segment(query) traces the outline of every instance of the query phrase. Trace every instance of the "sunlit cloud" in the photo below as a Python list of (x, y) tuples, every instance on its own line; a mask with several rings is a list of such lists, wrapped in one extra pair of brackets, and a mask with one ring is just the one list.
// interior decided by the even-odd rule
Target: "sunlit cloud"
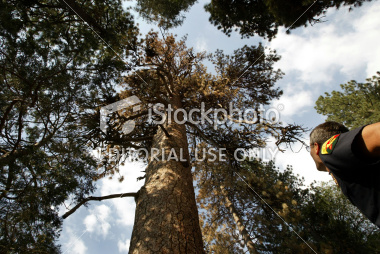
[[(137, 178), (143, 176), (145, 168), (144, 164), (140, 163), (127, 163), (126, 165), (120, 168), (120, 175), (124, 176), (124, 181), (120, 183), (116, 176), (111, 179), (103, 179), (100, 186), (100, 191), (102, 196), (113, 194), (133, 192), (137, 192), (145, 182), (143, 180), (137, 181)], [(129, 226), (133, 225), (134, 221), (135, 207), (135, 202), (134, 198), (128, 197), (123, 198), (119, 198), (113, 199), (109, 201), (110, 205), (115, 209), (112, 209), (117, 216), (117, 224), (121, 224), (125, 226)]]
[(108, 222), (110, 214), (110, 209), (107, 205), (103, 204), (98, 206), (97, 206), (93, 209), (90, 210), (90, 215), (86, 216), (83, 223), (85, 224), (86, 228), (87, 231), (92, 233), (99, 234), (103, 235), (103, 237), (106, 237), (111, 226), (109, 222)]
[(311, 91), (300, 90), (296, 92), (289, 92), (289, 89), (285, 89), (284, 95), (280, 97), (280, 99), (273, 102), (273, 104), (274, 108), (279, 109), (280, 115), (281, 113), (281, 118), (285, 117), (290, 117), (294, 115), (296, 115), (300, 116), (306, 112), (308, 111), (310, 106), (314, 105), (314, 102), (312, 98), (312, 94)]
[(199, 38), (197, 38), (195, 45), (195, 49), (197, 52), (208, 51), (208, 49), (207, 40), (205, 38), (201, 37)]
[(348, 81), (359, 75), (364, 71), (368, 77), (374, 75), (380, 68), (380, 49), (377, 44), (380, 39), (380, 33), (377, 31), (380, 26), (380, 2), (365, 3), (361, 8), (355, 8), (353, 12), (348, 12), (347, 8), (342, 8), (337, 12), (333, 9), (329, 10), (326, 15), (326, 22), (300, 30), (289, 35), (282, 29), (276, 38), (268, 46), (276, 50), (283, 57), (275, 66), (280, 68), (287, 74), (296, 73), (297, 80), (312, 88), (315, 84), (319, 84), (330, 85), (337, 73), (345, 76)]
[(128, 239), (124, 241), (118, 241), (118, 249), (120, 253), (128, 253), (130, 244), (130, 240)]
[(73, 254), (86, 254), (87, 252), (87, 248), (84, 242), (81, 238), (81, 237), (83, 234), (83, 233), (79, 235), (75, 234), (72, 228), (68, 227), (65, 235), (68, 239), (68, 241), (63, 242), (62, 245), (62, 253), (64, 254), (68, 253)]

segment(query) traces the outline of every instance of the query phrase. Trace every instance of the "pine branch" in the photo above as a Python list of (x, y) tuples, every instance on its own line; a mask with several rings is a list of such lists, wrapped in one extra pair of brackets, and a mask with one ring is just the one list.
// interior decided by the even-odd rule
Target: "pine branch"
[(102, 38), (107, 37), (108, 33), (95, 19), (84, 10), (81, 6), (77, 4), (75, 0), (58, 0), (61, 2), (62, 6), (66, 7), (70, 12), (76, 15), (77, 15), (95, 30), (97, 31)]

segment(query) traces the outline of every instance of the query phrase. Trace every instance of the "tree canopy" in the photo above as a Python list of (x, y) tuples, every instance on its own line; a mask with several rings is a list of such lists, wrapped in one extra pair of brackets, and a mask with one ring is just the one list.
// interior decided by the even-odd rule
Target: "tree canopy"
[[(78, 204), (86, 203), (88, 194), (94, 190), (93, 180), (115, 173), (116, 165), (104, 162), (101, 172), (96, 171), (97, 165), (87, 148), (89, 144), (96, 146), (105, 142), (109, 147), (138, 148), (150, 148), (171, 136), (172, 131), (179, 133), (180, 139), (174, 143), (173, 138), (168, 141), (169, 146), (188, 149), (187, 143), (188, 137), (193, 148), (201, 140), (214, 147), (224, 147), (231, 158), (236, 147), (250, 148), (265, 145), (265, 138), (257, 139), (259, 134), (275, 136), (279, 142), (291, 142), (302, 133), (302, 127), (290, 125), (288, 129), (278, 123), (272, 124), (267, 116), (259, 114), (260, 124), (240, 122), (238, 115), (211, 115), (211, 121), (196, 125), (189, 121), (185, 125), (157, 124), (147, 121), (146, 112), (155, 103), (160, 102), (164, 107), (172, 104), (188, 112), (202, 101), (208, 109), (229, 108), (230, 101), (235, 107), (245, 108), (266, 105), (274, 98), (278, 98), (282, 92), (273, 86), (282, 74), (280, 70), (274, 70), (272, 64), (279, 59), (274, 52), (264, 53), (264, 46), (246, 46), (229, 56), (220, 51), (211, 56), (201, 53), (195, 54), (192, 49), (187, 49), (184, 40), (176, 42), (174, 36), (169, 35), (161, 40), (156, 33), (150, 33), (139, 43), (135, 38), (137, 32), (130, 15), (122, 10), (119, 1), (96, 2), (92, 1), (77, 2), (67, 1), (2, 1), (1, 44), (1, 84), (3, 88), (0, 93), (1, 173), (1, 233), (0, 244), (8, 252), (29, 252), (54, 253), (60, 251), (55, 242), (62, 221), (58, 216), (58, 206), (68, 199)], [(106, 134), (99, 129), (100, 108), (126, 97), (136, 93), (144, 105), (136, 115), (132, 109), (114, 113), (107, 122), (109, 130)], [(183, 178), (190, 181), (177, 186), (188, 186), (188, 201), (179, 203), (186, 211), (188, 203), (193, 203), (195, 210), (189, 214), (197, 219), (191, 174)], [(136, 129), (129, 135), (119, 135), (123, 120), (136, 120)], [(217, 75), (211, 75), (201, 62), (208, 58), (216, 65)], [(190, 174), (192, 155), (186, 163), (178, 164)], [(115, 94), (115, 85), (126, 82), (125, 91)], [(227, 116), (231, 122), (218, 129), (214, 127)], [(139, 202), (148, 201), (143, 190), (138, 195), (134, 195)], [(155, 173), (148, 168), (157, 166), (148, 164), (147, 179)], [(127, 60), (138, 67), (134, 70), (122, 60)], [(235, 125), (240, 123), (245, 128), (238, 130)], [(201, 116), (194, 113), (194, 120), (198, 121)], [(144, 186), (149, 190), (149, 180)], [(125, 79), (120, 78), (127, 72)]]
[(350, 202), (344, 195), (336, 184), (332, 180), (328, 183), (323, 183), (319, 185), (314, 184), (310, 187), (311, 193), (304, 203), (301, 210), (302, 217), (300, 221), (303, 236), (307, 237), (312, 244), (317, 247), (316, 250), (322, 253), (377, 253), (380, 247), (380, 229), (372, 223), (354, 206)]
[[(286, 27), (288, 34), (291, 30), (302, 26), (313, 25), (318, 23), (325, 22), (324, 15), (330, 7), (339, 9), (342, 6), (349, 6), (351, 11), (353, 7), (357, 7), (372, 0), (342, 0), (334, 1), (322, 0), (318, 1), (310, 0), (294, 0), (290, 1), (272, 0), (261, 0), (257, 1), (249, 0), (211, 0), (210, 3), (205, 4), (204, 8), (210, 15), (209, 21), (225, 34), (229, 36), (234, 31), (239, 32), (243, 39), (256, 35), (266, 38), (271, 39), (276, 36), (279, 27)], [(160, 26), (166, 29), (178, 26), (182, 24), (185, 18), (184, 12), (188, 10), (196, 1), (194, 0), (180, 1), (176, 0), (164, 1), (138, 0), (136, 9), (147, 21), (156, 23)]]
[[(245, 46), (234, 51), (233, 55), (226, 55), (220, 50), (208, 55), (204, 52), (196, 53), (185, 45), (185, 38), (177, 42), (173, 35), (168, 35), (161, 39), (157, 32), (150, 32), (138, 47), (138, 56), (134, 61), (139, 67), (137, 71), (132, 71), (124, 78), (125, 90), (120, 93), (121, 98), (125, 98), (135, 95), (141, 100), (140, 110), (136, 113), (130, 108), (124, 110), (124, 114), (113, 113), (108, 124), (108, 131), (104, 139), (111, 145), (139, 148), (149, 148), (153, 136), (159, 127), (158, 121), (152, 121), (150, 113), (154, 112), (153, 119), (163, 117), (152, 108), (157, 104), (164, 109), (171, 103), (175, 94), (179, 95), (184, 112), (188, 115), (191, 110), (204, 105), (205, 110), (219, 110), (219, 114), (208, 114), (210, 120), (202, 121), (201, 112), (195, 111), (184, 123), (187, 128), (188, 135), (196, 137), (189, 139), (191, 148), (199, 142), (204, 142), (213, 147), (225, 147), (232, 155), (236, 148), (249, 149), (265, 145), (266, 136), (272, 135), (281, 143), (297, 142), (297, 138), (301, 136), (304, 130), (301, 126), (295, 125), (283, 126), (280, 121), (275, 121), (259, 109), (260, 105), (268, 105), (271, 100), (281, 97), (282, 91), (275, 86), (275, 82), (282, 77), (283, 73), (272, 66), (280, 58), (272, 51), (264, 52), (265, 48), (261, 44), (257, 46)], [(124, 121), (135, 120), (135, 127), (133, 132), (126, 135), (120, 135)], [(217, 74), (213, 75), (209, 73), (203, 63), (208, 58), (214, 66)], [(243, 119), (242, 112), (247, 109), (257, 111), (257, 119), (253, 122), (254, 114), (247, 114), (247, 119)], [(241, 115), (236, 112), (229, 113), (231, 107), (240, 110)], [(121, 117), (122, 121), (117, 119), (112, 117)], [(227, 113), (222, 115), (222, 109)]]
[(240, 0), (236, 1), (230, 0), (211, 0), (211, 3), (205, 5), (205, 9), (210, 13), (210, 22), (222, 30), (225, 34), (230, 35), (233, 30), (238, 31), (242, 37), (250, 37), (256, 34), (262, 37), (266, 37), (271, 40), (277, 33), (280, 26), (287, 28), (287, 31), (301, 26), (312, 25), (316, 23), (323, 22), (323, 16), (329, 8), (334, 7), (338, 8), (343, 5), (347, 5), (351, 7), (361, 6), (363, 2), (372, 0), (348, 0), (330, 1), (324, 0), (320, 1), (306, 0), (294, 0), (290, 1), (272, 0), (261, 0), (257, 1), (245, 0)]
[[(128, 50), (133, 49), (137, 32), (131, 16), (122, 10), (120, 0), (98, 1), (71, 1), (45, 0), (25, 1), (0, 1), (0, 4), (0, 152), (0, 187), (1, 191), (0, 208), (0, 249), (6, 253), (59, 253), (59, 247), (55, 242), (60, 230), (61, 220), (58, 215), (58, 207), (68, 200), (78, 202), (95, 189), (93, 179), (96, 174), (96, 162), (85, 148), (94, 128), (86, 121), (88, 114), (115, 95), (114, 84), (119, 80), (120, 73), (129, 68), (99, 39), (97, 34), (101, 34), (108, 44), (113, 46), (122, 58), (128, 57)], [(127, 42), (122, 48), (118, 45), (122, 41)]]
[(333, 91), (330, 93), (325, 92), (325, 96), (320, 96), (316, 102), (315, 108), (319, 114), (326, 115), (328, 120), (342, 123), (349, 128), (355, 128), (380, 121), (380, 74), (378, 71), (377, 75), (367, 79), (365, 83), (359, 83), (356, 81), (351, 81), (346, 84), (342, 84), (341, 87), (342, 91)]
[(150, 22), (154, 22), (165, 29), (178, 26), (182, 24), (185, 18), (183, 12), (186, 12), (197, 0), (137, 0), (137, 4), (135, 8), (144, 19)]

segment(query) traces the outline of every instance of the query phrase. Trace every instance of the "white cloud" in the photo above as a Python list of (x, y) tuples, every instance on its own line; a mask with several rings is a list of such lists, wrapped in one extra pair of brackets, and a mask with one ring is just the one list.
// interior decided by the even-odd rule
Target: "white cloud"
[[(289, 146), (282, 144), (281, 143), (280, 147), (284, 152), (279, 151), (274, 154), (274, 158), (267, 158), (275, 161), (276, 166), (282, 167), (284, 169), (289, 165), (291, 165), (293, 169), (293, 173), (300, 176), (306, 178), (304, 183), (306, 186), (310, 184), (314, 181), (328, 181), (332, 179), (330, 175), (326, 172), (322, 172), (317, 170), (314, 161), (305, 147), (301, 142), (297, 142)], [(274, 152), (276, 148), (276, 139), (272, 136), (267, 139), (267, 147), (271, 147)], [(309, 144), (309, 133), (306, 133), (301, 140), (307, 144)]]
[[(140, 171), (144, 171), (146, 166), (142, 163), (135, 163), (129, 162), (124, 165), (126, 166), (121, 166), (119, 174), (117, 172), (112, 179), (106, 178), (102, 179), (100, 183), (100, 191), (102, 196), (107, 195), (126, 192), (134, 192), (138, 191), (141, 187), (145, 181), (136, 181), (137, 177), (145, 175)], [(124, 176), (124, 181), (120, 183), (118, 180), (119, 175)]]
[[(285, 89), (284, 95), (280, 97), (280, 99), (274, 102), (273, 103), (274, 108), (278, 109), (281, 117), (289, 117), (295, 115), (301, 115), (307, 111), (307, 107), (312, 106), (314, 103), (311, 91), (308, 91), (300, 90), (296, 92), (289, 91), (289, 89)], [(280, 119), (283, 120), (285, 119)]]
[[(102, 196), (113, 194), (132, 192), (137, 192), (145, 182), (142, 180), (137, 182), (137, 177), (145, 175), (141, 171), (145, 170), (145, 166), (141, 163), (126, 163), (126, 165), (120, 168), (120, 175), (124, 176), (124, 180), (121, 184), (118, 180), (116, 174), (113, 179), (103, 179), (101, 182), (100, 191)], [(134, 221), (135, 209), (135, 203), (134, 198), (127, 197), (114, 199), (108, 201), (112, 204), (109, 206), (117, 209), (112, 209), (118, 215), (117, 219), (117, 223), (125, 226), (129, 226), (133, 225)]]
[(128, 253), (130, 244), (130, 239), (125, 240), (124, 242), (119, 240), (118, 243), (118, 249), (120, 253), (124, 253), (122, 252)]
[[(284, 170), (290, 164), (293, 168), (293, 173), (305, 178), (305, 185), (308, 185), (314, 181), (328, 181), (332, 179), (328, 173), (324, 172), (318, 171), (312, 158), (309, 153), (306, 149), (304, 145), (298, 142), (287, 147), (281, 144), (281, 149), (285, 150), (284, 152), (280, 152), (275, 153), (275, 157), (273, 158), (276, 163), (276, 166), (281, 166)], [(267, 141), (268, 147), (275, 148), (275, 143), (276, 141), (274, 137), (270, 137)], [(308, 144), (309, 144), (308, 134), (305, 134), (305, 137), (301, 140)]]
[(367, 34), (365, 37), (366, 41), (362, 40), (363, 42), (362, 47), (370, 50), (365, 50), (366, 52), (365, 57), (372, 60), (368, 62), (366, 70), (367, 77), (371, 77), (378, 71), (380, 71), (380, 49), (378, 46), (379, 39), (379, 35), (378, 30), (380, 26), (380, 20), (379, 16), (380, 10), (380, 5), (378, 2), (374, 2), (373, 7), (366, 10), (366, 15), (364, 15), (359, 19), (357, 23), (354, 24), (356, 29), (362, 33), (357, 36), (361, 38), (361, 34)]
[(126, 199), (121, 202), (116, 203), (115, 206), (117, 210), (118, 218), (117, 222), (121, 224), (121, 225), (130, 226), (134, 224), (135, 208), (135, 202), (133, 199), (129, 198), (130, 199)]
[[(102, 201), (99, 206), (95, 201), (89, 203), (89, 210), (82, 207), (82, 211), (88, 214), (77, 219), (83, 222), (84, 228), (77, 223), (75, 225), (67, 224), (62, 236), (62, 240), (63, 251), (67, 250), (66, 254), (73, 253), (83, 254), (86, 253), (87, 248), (81, 239), (81, 235), (89, 234), (89, 233), (102, 236), (104, 241), (116, 240), (116, 236), (122, 239), (118, 242), (119, 251), (128, 253), (129, 245), (129, 240), (122, 240), (130, 237), (130, 229), (134, 222), (135, 204), (134, 198), (126, 197), (107, 200)], [(137, 163), (126, 163), (126, 165), (120, 168), (120, 175), (124, 176), (125, 179), (121, 184), (118, 180), (118, 173), (111, 179), (105, 178), (98, 181), (98, 190), (96, 196), (103, 196), (113, 194), (131, 192), (137, 192), (144, 183), (144, 181), (136, 181), (137, 177), (145, 174), (141, 172), (145, 169), (145, 165)], [(77, 236), (72, 233), (71, 227), (84, 231)], [(71, 223), (79, 213), (77, 213), (69, 217)], [(120, 236), (119, 230), (127, 235)], [(91, 241), (88, 246), (91, 247)]]
[(328, 83), (333, 81), (334, 75), (338, 73), (345, 76), (349, 80), (361, 74), (365, 69), (367, 76), (373, 76), (380, 67), (380, 49), (377, 44), (380, 39), (380, 33), (377, 31), (380, 26), (380, 2), (365, 3), (361, 8), (355, 8), (353, 12), (348, 12), (347, 8), (341, 8), (338, 12), (333, 9), (328, 12), (326, 18), (327, 22), (303, 29), (288, 35), (282, 30), (274, 40), (268, 46), (276, 50), (283, 57), (275, 66), (282, 69), (287, 74), (294, 72), (298, 75), (297, 79), (312, 87), (315, 83)]
[(84, 243), (81, 237), (83, 234), (79, 235), (74, 234), (72, 229), (71, 228), (67, 228), (67, 232), (66, 237), (68, 237), (68, 241), (63, 243), (62, 245), (63, 249), (62, 247), (63, 254), (85, 254), (87, 250), (87, 248)]
[(95, 215), (91, 214), (91, 215), (86, 216), (84, 220), (84, 225), (85, 223), (86, 229), (87, 231), (92, 232), (95, 230), (95, 225), (97, 224), (97, 220)]
[(203, 37), (199, 37), (199, 39), (198, 37), (195, 43), (195, 50), (199, 52), (205, 51), (209, 51), (208, 50), (207, 40)]
[(76, 254), (85, 254), (87, 249), (87, 248), (82, 240), (77, 240), (73, 246), (71, 253)]
[(276, 154), (275, 162), (276, 160), (276, 165), (281, 166), (285, 169), (287, 165), (292, 165), (294, 173), (304, 177), (305, 179), (305, 184), (308, 185), (314, 181), (328, 181), (332, 179), (327, 172), (322, 172), (317, 170), (314, 162), (312, 158), (305, 148), (299, 144), (293, 146), (292, 150), (288, 149), (283, 153), (280, 152)]
[(103, 204), (99, 206), (97, 206), (91, 210), (90, 215), (86, 216), (83, 223), (84, 223), (88, 232), (94, 232), (97, 234), (102, 234), (104, 238), (106, 237), (111, 226), (109, 222), (106, 221), (109, 219), (110, 212), (110, 208), (107, 205)]

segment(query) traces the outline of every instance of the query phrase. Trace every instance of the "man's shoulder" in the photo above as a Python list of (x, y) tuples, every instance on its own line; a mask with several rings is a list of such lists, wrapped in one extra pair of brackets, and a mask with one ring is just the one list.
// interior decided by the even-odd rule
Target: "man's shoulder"
[(355, 146), (355, 152), (361, 157), (367, 159), (371, 161), (380, 161), (380, 122), (378, 123), (372, 124), (364, 126), (361, 131), (359, 135), (355, 138), (354, 142)]
[(380, 160), (378, 158), (374, 160), (375, 159), (368, 158), (363, 152), (363, 146), (361, 132), (366, 125), (350, 131), (332, 136), (322, 145), (321, 149), (320, 156), (325, 165), (331, 169), (336, 172), (344, 170), (346, 172), (353, 170), (355, 171), (359, 168), (364, 169), (364, 168), (368, 169), (380, 164)]
[(349, 150), (350, 152), (355, 145), (355, 143), (356, 137), (360, 136), (360, 134), (362, 130), (365, 126), (363, 126), (347, 132), (336, 134), (332, 136), (322, 144), (321, 149), (321, 155), (333, 155), (330, 157), (335, 157), (335, 155), (342, 153), (340, 152), (347, 153)]
[(354, 170), (363, 163), (359, 157), (355, 155), (355, 141), (354, 143), (355, 138), (360, 132), (364, 126), (341, 134), (336, 134), (325, 141), (321, 148), (320, 157), (325, 165), (334, 172), (345, 172), (347, 173)]
[(325, 154), (331, 154), (337, 143), (340, 135), (341, 134), (337, 134), (333, 136), (326, 141), (325, 142), (322, 146), (321, 149), (321, 154), (327, 155)]

